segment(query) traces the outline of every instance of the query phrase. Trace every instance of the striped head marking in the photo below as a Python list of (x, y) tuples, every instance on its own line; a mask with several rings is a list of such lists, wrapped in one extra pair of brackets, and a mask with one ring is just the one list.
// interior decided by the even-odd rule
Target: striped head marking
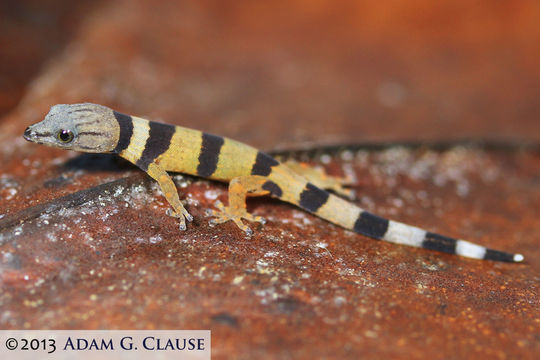
[(104, 106), (88, 103), (80, 104), (61, 104), (52, 106), (44, 120), (31, 126), (26, 129), (23, 136), (26, 140), (37, 143), (59, 148), (84, 152), (100, 153), (113, 151), (119, 139), (120, 128), (112, 110)]

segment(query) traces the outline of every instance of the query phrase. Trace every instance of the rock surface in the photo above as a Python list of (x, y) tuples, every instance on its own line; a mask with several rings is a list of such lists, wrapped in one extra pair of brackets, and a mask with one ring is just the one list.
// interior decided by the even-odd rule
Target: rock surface
[[(338, 2), (276, 1), (267, 4), (225, 1), (172, 2), (158, 6), (150, 0), (104, 2), (71, 11), (80, 24), (68, 24), (71, 34), (52, 56), (28, 85), (19, 104), (0, 120), (0, 328), (116, 329), (212, 329), (213, 358), (291, 358), (537, 358), (540, 353), (538, 295), (540, 212), (540, 154), (539, 93), (538, 3), (532, 1), (437, 4), (418, 0), (403, 6)], [(218, 199), (226, 202), (226, 185), (177, 175), (176, 182), (195, 220), (186, 232), (179, 232), (175, 220), (164, 215), (167, 205), (156, 186), (131, 165), (107, 155), (79, 155), (26, 143), (20, 135), (26, 126), (41, 119), (52, 104), (84, 101), (103, 103), (121, 111), (229, 136), (265, 149), (295, 147), (310, 141), (318, 144), (407, 140), (445, 141), (457, 138), (503, 139), (519, 144), (505, 147), (362, 147), (342, 153), (318, 153), (311, 161), (335, 175), (352, 174), (357, 178), (355, 203), (381, 215), (499, 249), (525, 254), (525, 264), (510, 264), (479, 261), (375, 241), (338, 228), (286, 204), (265, 198), (250, 201), (249, 209), (270, 220), (248, 240), (232, 223), (210, 228), (205, 211)], [(41, 34), (26, 41), (43, 41)], [(35, 63), (22, 61), (21, 68)]]

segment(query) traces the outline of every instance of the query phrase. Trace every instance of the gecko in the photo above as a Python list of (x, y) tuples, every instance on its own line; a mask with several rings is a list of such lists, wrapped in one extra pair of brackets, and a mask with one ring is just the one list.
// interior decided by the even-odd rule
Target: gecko
[(181, 202), (178, 192), (169, 172), (183, 173), (217, 181), (228, 182), (228, 205), (216, 201), (216, 210), (208, 210), (214, 225), (232, 221), (249, 236), (254, 232), (244, 221), (265, 223), (264, 218), (249, 213), (246, 208), (247, 196), (271, 196), (299, 207), (306, 211), (343, 228), (374, 239), (449, 253), (471, 258), (509, 262), (522, 262), (525, 256), (491, 249), (471, 242), (442, 235), (376, 215), (329, 191), (328, 182), (320, 181), (316, 172), (303, 172), (301, 167), (288, 165), (253, 147), (231, 139), (188, 128), (166, 124), (124, 114), (98, 104), (55, 104), (42, 121), (28, 127), (22, 136), (28, 141), (64, 149), (92, 153), (114, 153), (134, 164), (158, 183), (162, 193), (170, 205), (167, 214), (178, 219), (180, 230), (186, 230), (186, 221), (191, 222), (193, 218)]

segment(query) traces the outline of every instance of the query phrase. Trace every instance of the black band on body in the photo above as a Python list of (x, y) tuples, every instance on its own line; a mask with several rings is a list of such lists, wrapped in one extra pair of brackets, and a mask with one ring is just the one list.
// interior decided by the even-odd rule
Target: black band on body
[(281, 197), (283, 194), (282, 190), (275, 182), (271, 181), (267, 181), (262, 185), (262, 189), (269, 191), (271, 194), (277, 197)]
[(299, 206), (311, 212), (315, 212), (326, 203), (330, 195), (329, 193), (323, 190), (308, 182), (305, 188), (300, 195)]
[(378, 216), (371, 213), (367, 211), (363, 211), (359, 216), (354, 225), (353, 230), (358, 233), (377, 239), (382, 239), (386, 233), (388, 229), (389, 224), (389, 220)]
[(264, 153), (259, 151), (256, 156), (256, 160), (252, 167), (251, 172), (252, 175), (268, 176), (272, 171), (272, 167), (279, 165), (279, 162), (270, 156)]
[(424, 239), (422, 243), (422, 247), (427, 249), (439, 251), (447, 253), (455, 254), (457, 241), (458, 240), (441, 235), (435, 233), (427, 232)]
[(131, 116), (120, 113), (113, 111), (113, 113), (119, 125), (120, 129), (119, 138), (116, 147), (113, 151), (115, 153), (119, 153), (126, 149), (130, 145), (130, 140), (133, 134), (133, 121)]
[(202, 144), (198, 160), (200, 161), (197, 167), (197, 174), (202, 177), (209, 177), (216, 171), (220, 152), (222, 147), (224, 143), (224, 139), (222, 137), (204, 133), (202, 135)]
[(136, 165), (146, 171), (151, 163), (168, 149), (170, 145), (172, 137), (175, 132), (175, 127), (171, 125), (154, 122), (149, 122), (149, 134), (143, 151), (141, 157), (137, 160)]

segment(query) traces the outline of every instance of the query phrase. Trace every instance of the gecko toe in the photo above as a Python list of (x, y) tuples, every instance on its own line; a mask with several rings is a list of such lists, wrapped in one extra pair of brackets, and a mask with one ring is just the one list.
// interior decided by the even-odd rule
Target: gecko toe
[(216, 202), (215, 206), (219, 209), (213, 210), (207, 210), (206, 214), (213, 217), (215, 217), (209, 221), (209, 226), (214, 226), (218, 224), (224, 223), (228, 221), (233, 221), (237, 226), (241, 230), (250, 238), (253, 234), (253, 230), (243, 223), (243, 219), (252, 222), (259, 222), (263, 224), (267, 221), (263, 217), (259, 216), (255, 216), (249, 213), (245, 209), (239, 208), (233, 208), (224, 205), (220, 202)]
[(255, 222), (258, 222), (264, 225), (265, 223), (266, 225), (266, 219), (264, 217), (260, 216), (253, 216), (252, 218), (248, 218), (248, 220)]
[(219, 200), (218, 200), (214, 202), (214, 206), (220, 210), (223, 210), (225, 207), (223, 203)]
[(193, 221), (193, 216), (186, 211), (188, 210), (183, 209), (179, 212), (174, 211), (174, 210), (170, 208), (166, 210), (166, 215), (176, 218), (179, 220), (179, 229), (183, 231), (187, 229), (186, 223), (186, 219), (189, 223)]

